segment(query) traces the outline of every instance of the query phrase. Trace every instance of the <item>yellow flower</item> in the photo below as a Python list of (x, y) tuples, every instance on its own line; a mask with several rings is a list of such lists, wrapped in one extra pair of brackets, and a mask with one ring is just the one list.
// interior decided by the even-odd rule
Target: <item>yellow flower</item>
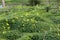
[(58, 33), (58, 36), (60, 36), (60, 33)]
[(25, 26), (24, 23), (23, 26)]
[(3, 31), (3, 34), (7, 33), (5, 32), (7, 31)]
[(6, 25), (9, 25), (7, 22)]
[(39, 15), (39, 13), (36, 14)]
[(21, 17), (23, 17), (22, 15)]
[(36, 21), (34, 19), (30, 19), (32, 20), (30, 21), (34, 23)]
[(26, 13), (25, 16), (28, 16), (30, 14)]
[(18, 19), (18, 17), (14, 17), (17, 19)]
[(7, 28), (10, 29), (10, 27)]
[(29, 21), (29, 19), (26, 20)]
[(12, 22), (15, 22), (15, 20), (12, 20)]

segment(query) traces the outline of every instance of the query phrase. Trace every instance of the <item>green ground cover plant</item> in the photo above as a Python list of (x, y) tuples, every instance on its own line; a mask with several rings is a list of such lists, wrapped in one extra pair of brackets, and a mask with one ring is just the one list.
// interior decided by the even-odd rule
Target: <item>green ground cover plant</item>
[[(23, 6), (19, 5), (21, 6), (14, 6), (9, 9), (7, 8), (0, 9), (1, 10), (3, 10), (1, 11), (0, 12), (0, 39), (3, 40), (60, 40), (60, 12), (52, 12), (51, 10), (48, 12), (46, 12), (45, 8), (47, 7), (43, 6), (37, 6), (39, 5), (35, 6), (31, 7), (33, 6)], [(3, 11), (4, 10), (9, 10), (7, 11)], [(42, 9), (43, 9), (43, 10), (42, 11)]]

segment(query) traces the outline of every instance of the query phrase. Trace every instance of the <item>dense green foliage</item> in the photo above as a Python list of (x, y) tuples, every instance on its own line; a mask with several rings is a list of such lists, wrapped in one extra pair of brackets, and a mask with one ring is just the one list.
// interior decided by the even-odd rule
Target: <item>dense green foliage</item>
[[(60, 13), (59, 6), (56, 5), (59, 5), (59, 0), (58, 1), (56, 0), (49, 0), (51, 1), (45, 0), (5, 0), (6, 4), (6, 7), (4, 8), (0, 8), (0, 40), (60, 40)], [(1, 2), (1, 0), (0, 0), (0, 4)], [(15, 5), (18, 4), (20, 5)], [(30, 6), (31, 5), (33, 6)]]
[[(10, 8), (9, 7), (2, 9), (0, 9), (0, 40), (60, 40), (60, 12), (59, 11), (55, 12), (54, 10), (56, 9), (52, 10), (52, 9), (48, 12), (46, 12), (45, 8), (47, 7), (43, 6), (37, 6), (39, 5), (35, 6), (31, 7), (33, 6), (23, 6), (19, 5), (21, 6), (14, 6)], [(1, 12), (1, 10), (2, 10), (2, 11)], [(7, 10), (7, 11), (6, 12), (6, 10)]]

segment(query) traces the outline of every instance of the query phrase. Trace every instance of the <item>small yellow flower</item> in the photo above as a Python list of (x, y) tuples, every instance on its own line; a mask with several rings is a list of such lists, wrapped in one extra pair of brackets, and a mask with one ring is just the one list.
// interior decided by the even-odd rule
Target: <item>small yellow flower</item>
[(23, 26), (25, 26), (24, 23)]
[(14, 17), (17, 19), (18, 19), (18, 17)]
[(10, 29), (10, 27), (7, 28)]
[(23, 17), (22, 15), (21, 17)]
[(58, 36), (60, 36), (60, 33), (58, 33)]
[(32, 20), (30, 21), (34, 23), (36, 21), (34, 19), (30, 19)]
[(6, 25), (9, 25), (7, 22)]
[(25, 16), (28, 16), (30, 14), (26, 13)]
[(39, 15), (39, 13), (36, 14)]
[(5, 32), (7, 31), (3, 31), (3, 34), (7, 33)]
[(15, 22), (15, 20), (12, 20), (12, 22)]
[(29, 21), (29, 19), (26, 20)]

